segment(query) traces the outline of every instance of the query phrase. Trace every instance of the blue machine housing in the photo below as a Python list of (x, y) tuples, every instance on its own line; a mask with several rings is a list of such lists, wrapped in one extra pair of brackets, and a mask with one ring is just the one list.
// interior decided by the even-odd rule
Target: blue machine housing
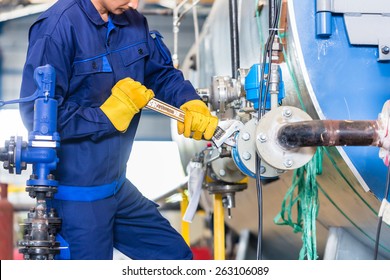
[[(316, 15), (315, 6), (311, 0), (302, 0), (300, 4), (294, 7), (294, 11), (298, 30), (305, 30), (298, 34), (308, 75), (317, 103), (323, 119), (376, 120), (382, 109), (383, 105), (390, 97), (390, 62), (378, 62), (378, 46), (362, 45), (353, 45), (349, 43), (348, 34), (342, 14), (333, 14), (331, 20), (328, 20), (320, 27), (317, 18), (317, 25), (313, 20)], [(387, 168), (378, 155), (378, 148), (372, 147), (347, 147), (342, 148), (357, 171), (370, 189), (379, 199), (383, 199)]]
[[(262, 95), (261, 97), (263, 101), (265, 94), (266, 96), (266, 110), (270, 109), (270, 98), (269, 94), (266, 94), (267, 83), (266, 80), (261, 81), (260, 78), (262, 69), (261, 68), (261, 64), (254, 64), (250, 69), (250, 70), (245, 78), (245, 85), (246, 97), (248, 101), (252, 102), (256, 111), (259, 107), (259, 100), (260, 94), (261, 82), (263, 82)], [(279, 86), (279, 94), (278, 98), (279, 104), (285, 96), (285, 92), (284, 83), (282, 77), (282, 72), (279, 66), (278, 71), (280, 79)], [(268, 74), (269, 70), (269, 66), (268, 62), (265, 66), (264, 73)]]

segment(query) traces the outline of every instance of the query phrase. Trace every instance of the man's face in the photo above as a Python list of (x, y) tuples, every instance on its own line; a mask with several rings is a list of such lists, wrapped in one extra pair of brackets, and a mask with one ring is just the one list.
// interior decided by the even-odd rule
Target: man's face
[(98, 10), (102, 9), (105, 10), (110, 13), (115, 14), (121, 14), (127, 10), (132, 9), (137, 9), (139, 0), (92, 0), (93, 3), (98, 6)]

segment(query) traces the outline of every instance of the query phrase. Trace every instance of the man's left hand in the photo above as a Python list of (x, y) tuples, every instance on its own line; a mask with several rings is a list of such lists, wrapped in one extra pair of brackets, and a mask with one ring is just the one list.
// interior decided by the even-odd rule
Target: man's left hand
[(177, 127), (179, 135), (183, 134), (187, 138), (191, 137), (192, 132), (193, 133), (192, 138), (196, 140), (200, 140), (203, 138), (206, 140), (210, 140), (214, 134), (216, 128), (218, 124), (218, 117), (211, 115), (210, 111), (204, 102), (200, 100), (192, 100), (183, 104), (180, 108), (185, 112), (184, 123), (180, 122), (177, 123)]

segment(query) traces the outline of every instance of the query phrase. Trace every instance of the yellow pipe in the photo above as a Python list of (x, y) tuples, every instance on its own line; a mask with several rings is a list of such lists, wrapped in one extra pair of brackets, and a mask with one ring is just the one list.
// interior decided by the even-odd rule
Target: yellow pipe
[(183, 238), (189, 247), (190, 245), (190, 226), (189, 222), (183, 221), (183, 218), (185, 213), (188, 206), (188, 198), (186, 194), (181, 189), (182, 199), (180, 203), (181, 215), (181, 233)]
[(225, 260), (225, 237), (224, 216), (224, 210), (222, 202), (222, 195), (220, 194), (215, 194), (214, 197), (214, 259), (217, 260)]

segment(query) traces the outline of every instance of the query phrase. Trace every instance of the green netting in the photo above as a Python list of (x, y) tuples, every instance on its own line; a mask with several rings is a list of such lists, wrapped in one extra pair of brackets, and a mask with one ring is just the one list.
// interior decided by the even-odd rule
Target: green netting
[[(281, 212), (274, 218), (274, 222), (278, 225), (287, 225), (292, 227), (295, 233), (302, 232), (302, 240), (303, 244), (299, 255), (299, 259), (303, 259), (314, 260), (318, 258), (316, 236), (316, 221), (319, 209), (318, 188), (316, 178), (317, 174), (322, 174), (322, 163), (323, 153), (322, 148), (318, 148), (312, 160), (302, 167), (295, 170), (294, 172), (293, 181), (283, 200)], [(293, 216), (293, 208), (296, 208), (295, 219)]]
[[(285, 196), (281, 206), (281, 211), (274, 219), (275, 223), (281, 225), (287, 225), (292, 227), (294, 233), (302, 232), (302, 237), (303, 245), (300, 254), (300, 259), (317, 259), (316, 236), (316, 230), (315, 223), (318, 213), (319, 208), (318, 189), (346, 219), (357, 229), (371, 241), (376, 242), (373, 238), (353, 221), (346, 214), (331, 198), (321, 186), (315, 180), (316, 175), (322, 173), (322, 157), (324, 152), (326, 154), (336, 171), (346, 183), (347, 185), (362, 202), (377, 216), (377, 211), (361, 196), (354, 186), (343, 173), (330, 153), (328, 148), (322, 147), (317, 150), (315, 157), (305, 166), (294, 171), (293, 181)], [(283, 47), (283, 53), (288, 71), (292, 80), (300, 106), (305, 112), (306, 110), (295, 73), (293, 71), (289, 56)], [(264, 40), (263, 35), (261, 32), (260, 15), (257, 11), (256, 16), (261, 44)], [(287, 34), (283, 32), (279, 32), (279, 37), (285, 39)], [(379, 246), (389, 252), (390, 250), (382, 245)], [(293, 217), (293, 209), (296, 205), (295, 217)]]

